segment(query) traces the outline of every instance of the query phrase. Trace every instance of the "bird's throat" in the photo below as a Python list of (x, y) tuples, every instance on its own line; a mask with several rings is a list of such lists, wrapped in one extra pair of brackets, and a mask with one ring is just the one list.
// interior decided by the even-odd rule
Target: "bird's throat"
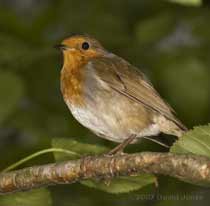
[(64, 64), (61, 73), (61, 89), (65, 102), (70, 102), (70, 103), (78, 106), (82, 106), (83, 105), (82, 90), (84, 81), (83, 76), (83, 70), (85, 62), (84, 59), (78, 58), (77, 59), (78, 56), (70, 55), (72, 56), (64, 56)]

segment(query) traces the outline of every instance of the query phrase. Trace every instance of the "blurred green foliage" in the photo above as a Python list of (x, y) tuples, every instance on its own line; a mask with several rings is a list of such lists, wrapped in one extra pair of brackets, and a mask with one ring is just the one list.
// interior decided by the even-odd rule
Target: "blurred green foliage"
[(23, 86), (21, 80), (22, 79), (20, 79), (12, 73), (2, 71), (1, 73), (0, 80), (1, 84), (0, 85), (0, 92), (1, 96), (0, 107), (0, 125), (4, 120), (4, 119), (8, 117), (11, 113), (13, 113), (17, 106), (19, 102), (23, 95)]
[(196, 6), (200, 6), (202, 4), (202, 0), (169, 0), (169, 1), (182, 4), (185, 5)]
[(47, 189), (35, 189), (35, 190), (27, 192), (18, 193), (14, 194), (9, 194), (6, 196), (2, 196), (0, 199), (0, 205), (5, 206), (52, 206), (52, 201), (50, 193)]
[[(188, 127), (207, 123), (210, 119), (210, 80), (210, 29), (209, 25), (210, 11), (208, 2), (201, 7), (199, 1), (192, 0), (187, 2), (196, 2), (197, 7), (186, 6), (187, 4), (177, 4), (170, 1), (142, 0), (114, 0), (89, 0), (85, 1), (79, 0), (44, 0), (40, 1), (32, 0), (0, 0), (0, 142), (0, 170), (37, 150), (50, 147), (52, 137), (73, 137), (88, 143), (99, 144), (113, 148), (114, 144), (97, 137), (77, 123), (71, 116), (61, 97), (59, 86), (59, 76), (62, 65), (62, 57), (52, 46), (60, 42), (63, 38), (74, 33), (88, 33), (101, 41), (106, 48), (130, 61), (146, 73), (162, 96), (171, 104), (176, 111), (178, 116)], [(172, 178), (160, 177), (159, 188), (155, 189), (149, 186), (141, 190), (124, 195), (113, 195), (87, 188), (79, 184), (50, 188), (54, 205), (117, 205), (129, 204), (134, 205), (161, 205), (163, 201), (153, 198), (138, 198), (143, 194), (166, 194), (201, 193), (203, 198), (202, 205), (209, 205), (209, 191), (202, 188), (184, 183), (180, 183)], [(145, 141), (141, 144), (130, 146), (128, 151), (139, 151), (143, 150), (160, 151), (165, 149)], [(49, 162), (53, 162), (53, 155), (47, 155), (31, 161), (24, 166)], [(178, 202), (184, 205), (191, 205), (193, 200)], [(177, 204), (173, 201), (166, 201), (170, 203)]]

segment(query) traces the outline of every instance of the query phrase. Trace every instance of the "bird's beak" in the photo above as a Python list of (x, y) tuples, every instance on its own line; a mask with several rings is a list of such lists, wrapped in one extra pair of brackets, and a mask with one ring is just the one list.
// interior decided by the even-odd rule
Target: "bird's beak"
[(58, 44), (53, 47), (59, 50), (66, 50), (67, 47), (63, 44)]
[(61, 50), (61, 51), (68, 50), (75, 50), (75, 48), (71, 48), (63, 44), (58, 44), (54, 46), (55, 48)]

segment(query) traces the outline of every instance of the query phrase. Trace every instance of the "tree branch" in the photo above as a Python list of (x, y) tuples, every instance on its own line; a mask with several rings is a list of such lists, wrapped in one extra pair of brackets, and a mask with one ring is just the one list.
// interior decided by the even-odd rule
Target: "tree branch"
[(67, 184), (87, 179), (95, 178), (100, 179), (107, 178), (111, 178), (119, 176), (129, 176), (144, 173), (168, 175), (183, 180), (193, 183), (210, 183), (210, 159), (202, 156), (166, 153), (142, 152), (142, 153), (118, 155), (112, 156), (91, 156), (82, 158), (77, 160), (73, 160), (64, 162), (30, 167), (6, 173), (0, 173), (0, 194), (5, 194), (11, 192), (21, 191), (50, 185), (63, 184)]

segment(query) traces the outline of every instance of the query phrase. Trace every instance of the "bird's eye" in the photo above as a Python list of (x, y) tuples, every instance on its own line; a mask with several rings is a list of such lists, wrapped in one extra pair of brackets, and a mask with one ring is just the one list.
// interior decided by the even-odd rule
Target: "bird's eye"
[(82, 49), (86, 50), (90, 49), (88, 48), (90, 47), (88, 42), (83, 42), (82, 45)]

